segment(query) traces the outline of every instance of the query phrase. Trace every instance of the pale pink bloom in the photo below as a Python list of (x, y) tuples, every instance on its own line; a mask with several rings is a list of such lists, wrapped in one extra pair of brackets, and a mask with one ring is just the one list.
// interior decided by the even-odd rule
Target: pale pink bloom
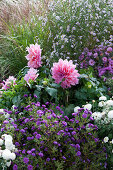
[(7, 78), (5, 82), (5, 79), (2, 84), (3, 85), (2, 89), (6, 90), (10, 88), (12, 84), (13, 85), (16, 85), (16, 78), (12, 77), (14, 76), (9, 76), (8, 80)]
[(29, 45), (31, 46), (26, 48), (28, 49), (27, 50), (29, 54), (26, 56), (25, 56), (28, 61), (28, 66), (31, 68), (36, 68), (40, 67), (42, 63), (41, 60), (41, 53), (40, 44), (39, 46), (36, 42), (35, 46), (34, 44)]
[(37, 70), (33, 68), (30, 68), (27, 73), (24, 77), (24, 79), (28, 84), (29, 82), (29, 80), (31, 80), (35, 81), (39, 74), (37, 74)]
[(79, 79), (78, 78), (80, 74), (79, 75), (78, 70), (75, 70), (76, 67), (71, 60), (69, 62), (67, 59), (63, 61), (62, 59), (59, 59), (58, 63), (53, 63), (52, 72), (52, 78), (55, 79), (55, 83), (59, 84), (61, 81), (61, 87), (66, 88), (71, 87), (71, 85), (75, 85), (78, 84)]
[(112, 47), (108, 47), (107, 49), (107, 53), (111, 53), (112, 51)]

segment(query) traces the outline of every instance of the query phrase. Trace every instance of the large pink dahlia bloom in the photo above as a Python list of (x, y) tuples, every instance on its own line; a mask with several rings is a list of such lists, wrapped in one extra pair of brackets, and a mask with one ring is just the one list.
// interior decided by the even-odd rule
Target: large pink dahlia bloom
[(59, 59), (58, 63), (54, 63), (52, 69), (52, 78), (55, 79), (55, 83), (59, 84), (61, 81), (61, 85), (63, 88), (67, 88), (72, 86), (70, 85), (74, 85), (78, 84), (79, 80), (78, 78), (80, 74), (79, 75), (78, 70), (75, 70), (76, 66), (76, 65), (73, 64), (72, 60), (68, 61), (69, 60), (64, 60), (64, 61), (61, 59)]
[(41, 60), (41, 53), (40, 44), (39, 46), (36, 42), (35, 46), (34, 44), (29, 45), (31, 46), (26, 48), (28, 49), (27, 50), (29, 54), (26, 56), (25, 56), (28, 61), (28, 66), (31, 68), (36, 68), (40, 67), (42, 63)]
[(35, 80), (38, 76), (40, 74), (37, 74), (37, 70), (33, 68), (30, 68), (27, 73), (24, 77), (24, 79), (28, 84), (30, 79), (31, 80), (35, 81)]

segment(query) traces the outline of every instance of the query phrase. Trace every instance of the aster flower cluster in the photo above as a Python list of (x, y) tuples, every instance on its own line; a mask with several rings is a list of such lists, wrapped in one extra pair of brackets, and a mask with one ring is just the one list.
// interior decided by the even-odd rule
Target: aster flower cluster
[(111, 74), (111, 79), (113, 76), (113, 63), (112, 54), (113, 50), (112, 47), (104, 46), (100, 45), (100, 46), (91, 51), (90, 51), (86, 48), (79, 57), (79, 61), (77, 61), (81, 64), (79, 66), (81, 69), (84, 68), (86, 69), (90, 67), (93, 67), (95, 74), (96, 75), (101, 78), (103, 76), (104, 76), (104, 80), (105, 82), (106, 78), (109, 78)]
[[(52, 168), (52, 167), (56, 168), (61, 167), (64, 169), (69, 168), (86, 168), (87, 166), (91, 168), (97, 167), (104, 166), (103, 162), (105, 159), (104, 152), (100, 145), (100, 141), (96, 134), (98, 127), (89, 122), (93, 120), (91, 116), (91, 112), (86, 109), (81, 108), (76, 112), (72, 113), (72, 118), (69, 119), (67, 116), (66, 117), (60, 107), (48, 102), (43, 105), (42, 106), (39, 102), (35, 103), (34, 102), (24, 107), (22, 111), (26, 117), (22, 116), (17, 117), (21, 111), (16, 108), (15, 107), (16, 118), (12, 122), (8, 123), (3, 122), (1, 130), (2, 130), (2, 133), (8, 130), (9, 125), (13, 126), (12, 131), (10, 128), (10, 133), (13, 132), (14, 141), (16, 146), (19, 149), (16, 153), (17, 158), (13, 163), (13, 168), (22, 166), (25, 169), (31, 170), (32, 169), (38, 168), (40, 169), (45, 168), (48, 170)], [(10, 113), (10, 117), (14, 115), (12, 114)], [(98, 156), (101, 155), (101, 158)], [(18, 114), (17, 111), (18, 110)]]

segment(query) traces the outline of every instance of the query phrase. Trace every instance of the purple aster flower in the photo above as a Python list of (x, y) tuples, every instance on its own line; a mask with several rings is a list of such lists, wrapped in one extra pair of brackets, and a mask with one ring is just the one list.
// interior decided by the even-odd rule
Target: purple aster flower
[(21, 133), (25, 133), (25, 130), (23, 129), (20, 130)]
[(2, 123), (4, 124), (8, 124), (9, 122), (10, 121), (6, 120)]
[(27, 152), (28, 154), (32, 154), (32, 153), (29, 149)]
[(40, 152), (37, 154), (41, 157), (43, 157), (44, 156), (42, 152)]
[(79, 120), (74, 121), (77, 123), (79, 123)]
[(56, 141), (54, 141), (53, 144), (57, 145), (59, 143)]
[(10, 114), (13, 112), (11, 111), (6, 112), (9, 114)]
[(18, 170), (18, 167), (15, 163), (13, 166), (13, 170)]
[(95, 59), (98, 55), (98, 53), (95, 53), (93, 55)]
[(62, 125), (65, 126), (67, 126), (67, 123), (64, 121), (62, 121)]
[(49, 162), (50, 160), (50, 158), (47, 158), (46, 161)]
[(28, 170), (33, 170), (33, 166), (31, 165), (29, 165), (27, 166)]
[(29, 162), (29, 158), (25, 157), (23, 160), (23, 162), (27, 164)]
[(74, 131), (73, 130), (72, 135), (75, 135), (77, 133)]
[(31, 151), (33, 152), (37, 149), (34, 148), (32, 148)]
[(107, 48), (107, 53), (111, 53), (112, 52), (112, 48), (110, 47)]
[(36, 154), (34, 153), (32, 153), (32, 156), (36, 156)]
[(80, 156), (81, 154), (81, 152), (79, 150), (77, 153), (77, 156)]
[(90, 59), (89, 61), (89, 65), (94, 66), (95, 62), (94, 60)]
[(83, 118), (87, 118), (87, 114), (83, 114), (82, 116)]
[(102, 59), (103, 63), (106, 63), (107, 61), (107, 57), (103, 57)]
[(20, 146), (19, 142), (15, 142), (16, 147), (17, 146)]
[(24, 98), (29, 96), (26, 94), (25, 93)]
[(79, 55), (79, 59), (80, 61), (83, 60), (84, 56), (85, 55), (81, 55), (80, 57)]
[(61, 157), (65, 160), (66, 160), (66, 157), (64, 156)]
[(37, 98), (37, 95), (34, 94), (34, 98)]
[(56, 160), (56, 158), (51, 159), (54, 160)]
[(39, 135), (38, 133), (35, 137), (37, 138), (35, 139), (40, 139), (41, 137), (40, 133)]
[(92, 54), (92, 52), (88, 52), (87, 55), (88, 56), (90, 57)]
[(78, 144), (77, 144), (74, 146), (78, 149), (80, 149), (80, 145)]
[(25, 149), (21, 152), (24, 154), (25, 154)]

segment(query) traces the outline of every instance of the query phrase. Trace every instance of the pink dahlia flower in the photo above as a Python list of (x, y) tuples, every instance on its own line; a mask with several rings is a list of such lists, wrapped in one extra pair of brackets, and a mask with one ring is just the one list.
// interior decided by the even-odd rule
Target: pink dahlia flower
[(80, 74), (79, 75), (78, 70), (75, 70), (76, 67), (70, 59), (70, 61), (66, 60), (62, 61), (64, 60), (61, 59), (60, 58), (58, 63), (54, 63), (52, 69), (52, 78), (55, 79), (55, 83), (59, 84), (61, 81), (61, 87), (66, 88), (71, 87), (71, 85), (75, 85), (78, 84), (79, 79), (78, 78)]
[(37, 70), (33, 68), (30, 68), (26, 75), (25, 74), (24, 79), (28, 84), (29, 82), (29, 80), (31, 80), (35, 81), (39, 74), (37, 74)]
[(26, 58), (28, 61), (28, 66), (31, 68), (36, 68), (40, 67), (42, 63), (41, 60), (41, 53), (40, 44), (39, 46), (36, 42), (35, 46), (34, 44), (29, 45), (31, 46), (26, 48), (28, 49), (27, 50), (29, 54), (26, 56)]
[(16, 85), (16, 78), (12, 77), (14, 76), (9, 76), (8, 80), (7, 78), (5, 82), (4, 80), (2, 84), (3, 85), (2, 89), (6, 90), (10, 88), (12, 84), (13, 85)]

